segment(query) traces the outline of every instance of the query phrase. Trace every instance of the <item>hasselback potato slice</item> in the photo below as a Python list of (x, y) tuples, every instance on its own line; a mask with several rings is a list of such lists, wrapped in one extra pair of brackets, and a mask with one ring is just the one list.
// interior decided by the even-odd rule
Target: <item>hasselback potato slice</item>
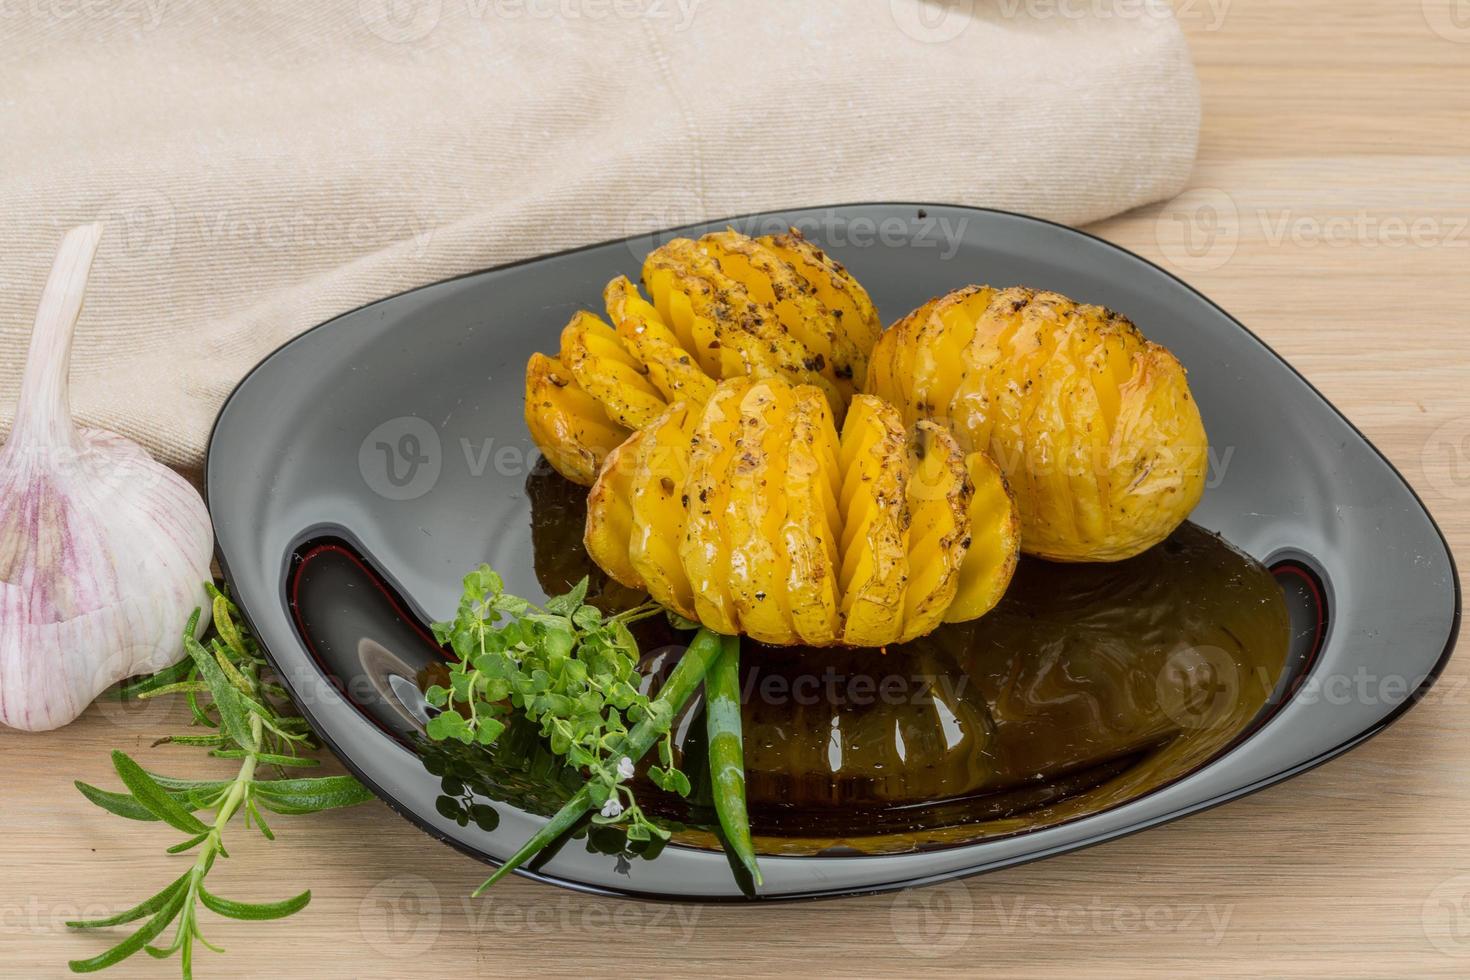
[(583, 390), (559, 359), (536, 353), (528, 361), (524, 407), (525, 420), (534, 441), (557, 471), (574, 482), (591, 486), (605, 457), (629, 436), (629, 430), (609, 417), (598, 401)]
[(681, 296), (693, 319), (692, 335), (699, 338), (713, 333), (721, 377), (776, 377), (819, 387), (839, 412), (844, 406), (831, 365), (790, 331), (771, 306), (757, 302), (742, 282), (726, 274), (704, 240), (676, 239), (650, 254), (644, 265), (644, 276), (658, 308), (683, 309), (676, 299)]
[[(992, 526), (996, 539), (987, 538), (986, 525), (976, 534), (974, 516), (976, 509), (1015, 515), (1008, 497), (990, 493), (965, 493), (967, 487), (1005, 486), (997, 471), (978, 470), (974, 480), (952, 436), (943, 427), (924, 420), (916, 425), (908, 447), (910, 525), (908, 531), (909, 580), (905, 596), (903, 640), (928, 634), (953, 610), (960, 583), (959, 571), (973, 543), (979, 559), (985, 546), (1015, 557), (1019, 535), (1004, 536), (1005, 528)], [(997, 577), (998, 566), (979, 560), (972, 562), (971, 578), (978, 580), (1010, 579), (1010, 569)], [(999, 600), (998, 592), (990, 603), (962, 619), (978, 618)], [(983, 454), (975, 454), (976, 467), (994, 466)], [(966, 606), (973, 611), (977, 603), (971, 600)]]
[[(821, 390), (835, 419), (843, 419), (849, 400), (866, 379), (869, 353), (878, 336), (876, 313), (864, 289), (837, 263), (795, 232), (755, 240), (728, 229), (696, 239), (676, 239), (651, 252), (642, 272), (647, 299), (627, 277), (615, 277), (603, 292), (608, 321), (586, 311), (577, 313), (563, 332), (555, 370), (535, 359), (527, 368), (528, 423), (532, 418), (531, 397), (539, 395), (532, 435), (555, 469), (568, 478), (589, 486), (597, 471), (586, 466), (586, 450), (596, 453), (599, 462), (612, 447), (601, 440), (608, 423), (625, 433), (651, 424), (675, 400), (701, 406), (710, 398), (718, 381), (738, 377), (775, 378)], [(576, 388), (565, 398), (548, 400), (545, 390), (553, 376), (562, 390), (568, 377)], [(574, 435), (589, 431), (600, 437), (591, 441)]]
[(827, 401), (812, 388), (796, 388), (793, 400), (785, 477), (786, 518), (782, 528), (782, 541), (788, 558), (786, 591), (794, 630), (804, 644), (826, 647), (836, 642), (842, 630), (838, 582), (841, 518), (838, 503), (841, 474), (835, 425)]
[(908, 425), (928, 419), (948, 427), (964, 451), (984, 450), (1001, 466), (1020, 506), (1022, 548), (1028, 553), (1061, 561), (1113, 561), (1131, 557), (1162, 541), (1188, 516), (1204, 491), (1208, 443), (1199, 410), (1190, 393), (1184, 368), (1168, 350), (1146, 340), (1130, 321), (1109, 309), (1078, 304), (1056, 293), (975, 286), (932, 300), (885, 332), (872, 353), (867, 389), (898, 407)]
[[(1020, 513), (999, 466), (990, 456), (982, 452), (972, 452), (965, 456), (965, 465), (971, 482), (977, 489), (968, 502), (969, 534), (964, 543), (965, 550), (957, 572), (954, 597), (942, 613), (943, 621), (949, 623), (967, 622), (978, 618), (998, 604), (1016, 569), (1022, 544)], [(992, 487), (991, 493), (982, 492), (984, 487)]]
[(727, 579), (736, 617), (744, 633), (764, 642), (792, 642), (795, 635), (787, 594), (787, 574), (789, 563), (782, 532), (785, 521), (786, 495), (780, 490), (784, 488), (793, 388), (779, 384), (751, 384), (740, 403), (737, 446), (728, 472), (729, 502), (724, 511), (724, 530), (730, 546)]
[(764, 240), (753, 240), (732, 230), (703, 236), (700, 246), (714, 258), (725, 275), (740, 283), (755, 302), (772, 310), (779, 325), (799, 343), (808, 366), (834, 382), (843, 404), (850, 400), (865, 374), (867, 355), (876, 335), (862, 343), (844, 329), (841, 310), (830, 310), (818, 297), (817, 287)]
[[(720, 385), (703, 407), (698, 426), (691, 438), (690, 460), (687, 481), (679, 496), (686, 513), (685, 528), (679, 544), (679, 557), (693, 586), (695, 618), (717, 632), (732, 636), (740, 631), (727, 576), (730, 559), (730, 542), (724, 515), (729, 503), (728, 473), (739, 442), (740, 403), (746, 389), (740, 384)], [(589, 506), (588, 534), (598, 520)], [(625, 584), (640, 585), (642, 581)]]
[(637, 288), (624, 276), (611, 281), (604, 292), (608, 313), (616, 327), (618, 336), (630, 353), (644, 365), (653, 384), (670, 401), (682, 399), (701, 405), (714, 390), (715, 380), (705, 373), (693, 355), (684, 348), (678, 338), (659, 316), (657, 310), (639, 295)]
[(859, 390), (863, 390), (866, 378), (866, 361), (883, 328), (875, 307), (867, 293), (839, 262), (834, 260), (795, 229), (791, 229), (787, 234), (761, 237), (758, 241), (785, 261), (813, 290), (817, 298), (841, 324), (842, 332), (861, 353), (849, 376)]
[(873, 396), (857, 396), (843, 427), (839, 462), (842, 476), (840, 510), (842, 519), (840, 588), (844, 643), (855, 646), (879, 646), (898, 638), (909, 568), (906, 540), (911, 518), (908, 503), (909, 462), (902, 420), (897, 410)]
[(589, 554), (610, 576), (720, 633), (742, 633), (767, 644), (877, 647), (922, 636), (946, 621), (978, 618), (998, 601), (1014, 571), (1019, 545), (1019, 519), (1001, 470), (981, 452), (967, 458), (950, 432), (928, 421), (907, 430), (896, 408), (871, 395), (855, 395), (840, 435), (828, 401), (820, 389), (775, 378), (722, 381), (702, 407), (680, 402), (609, 455), (589, 496), (585, 539)]
[(646, 370), (640, 361), (625, 349), (617, 333), (596, 315), (579, 311), (564, 329), (561, 336), (560, 360), (567, 366), (580, 386), (603, 407), (607, 415), (629, 429), (637, 429), (649, 424), (667, 408), (667, 403), (646, 376)]

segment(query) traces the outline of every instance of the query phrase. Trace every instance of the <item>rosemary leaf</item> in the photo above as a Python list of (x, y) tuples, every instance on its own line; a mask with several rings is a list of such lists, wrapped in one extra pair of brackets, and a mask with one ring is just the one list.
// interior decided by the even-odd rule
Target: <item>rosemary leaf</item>
[[(262, 680), (263, 661), (258, 655), (258, 644), (238, 625), (238, 612), (225, 594), (209, 585), (215, 622), (214, 635), (196, 641), (197, 610), (183, 631), (187, 660), (155, 676), (126, 684), (129, 697), (184, 695), (196, 722), (210, 734), (168, 736), (156, 743), (201, 747), (238, 763), (236, 775), (226, 780), (180, 778), (149, 771), (123, 752), (113, 752), (113, 764), (127, 792), (104, 790), (79, 781), (74, 785), (89, 801), (117, 815), (139, 821), (163, 822), (189, 836), (165, 849), (167, 854), (191, 853), (193, 867), (154, 896), (114, 916), (67, 924), (75, 929), (101, 929), (149, 918), (141, 928), (102, 954), (69, 964), (74, 972), (91, 972), (109, 967), (142, 950), (158, 960), (179, 954), (182, 977), (191, 978), (195, 945), (223, 952), (204, 937), (199, 926), (199, 908), (230, 918), (260, 920), (280, 918), (302, 910), (310, 900), (310, 891), (276, 902), (252, 903), (220, 898), (206, 891), (204, 882), (217, 859), (230, 857), (223, 837), (234, 816), (242, 812), (246, 826), (253, 822), (268, 840), (276, 839), (256, 803), (288, 813), (305, 813), (366, 802), (372, 795), (349, 775), (309, 779), (268, 779), (265, 770), (317, 764), (314, 757), (287, 753), (315, 751), (305, 720), (253, 695), (271, 686)], [(175, 921), (173, 937), (166, 945), (153, 942)]]

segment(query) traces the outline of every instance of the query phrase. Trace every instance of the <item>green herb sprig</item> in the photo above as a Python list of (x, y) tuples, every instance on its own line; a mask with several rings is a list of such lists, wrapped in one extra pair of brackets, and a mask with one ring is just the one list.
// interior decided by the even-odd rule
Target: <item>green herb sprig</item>
[[(722, 651), (722, 639), (711, 631), (701, 628), (658, 692), (655, 701), (666, 706), (670, 718), (687, 704)], [(475, 892), (476, 897), (572, 829), (593, 806), (590, 783), (583, 786), (533, 837), (499, 867)], [(617, 749), (633, 760), (639, 759), (650, 750), (655, 742), (666, 736), (667, 730), (659, 732), (653, 719), (664, 715), (662, 710), (637, 723)]]
[(630, 841), (667, 839), (670, 833), (646, 818), (629, 784), (637, 757), (629, 750), (631, 730), (639, 727), (656, 735), (661, 765), (650, 767), (649, 778), (663, 790), (688, 795), (690, 780), (673, 763), (672, 725), (674, 709), (666, 700), (651, 699), (640, 690), (637, 646), (628, 625), (663, 612), (651, 602), (608, 617), (584, 601), (589, 583), (584, 579), (567, 594), (549, 599), (543, 608), (505, 592), (500, 577), (484, 564), (463, 578), (463, 593), (454, 620), (432, 625), (437, 640), (450, 646), (458, 659), (450, 665), (449, 686), (435, 685), (425, 693), (430, 704), (442, 710), (426, 725), (429, 738), (490, 746), (504, 731), (508, 714), (517, 710), (537, 726), (553, 752), (587, 774), (586, 793), (597, 823), (620, 826)]
[[(188, 780), (162, 776), (147, 770), (123, 752), (113, 751), (112, 762), (127, 792), (111, 792), (77, 781), (77, 789), (95, 804), (119, 816), (138, 821), (162, 821), (186, 836), (166, 851), (170, 854), (194, 853), (194, 865), (153, 896), (131, 908), (104, 919), (67, 922), (72, 929), (100, 929), (145, 920), (135, 933), (96, 957), (69, 963), (74, 972), (93, 972), (113, 965), (142, 950), (161, 960), (179, 952), (183, 978), (191, 978), (195, 943), (223, 953), (200, 933), (199, 906), (224, 917), (245, 920), (278, 919), (299, 911), (310, 902), (310, 890), (276, 903), (246, 903), (223, 898), (206, 889), (205, 879), (218, 858), (229, 858), (222, 836), (231, 819), (243, 812), (246, 828), (253, 824), (267, 840), (275, 839), (264, 813), (301, 814), (354, 805), (373, 798), (352, 776), (289, 778), (285, 770), (318, 764), (308, 753), (317, 749), (306, 721), (290, 709), (286, 692), (269, 680), (258, 644), (239, 624), (239, 611), (227, 596), (207, 584), (212, 600), (213, 633), (203, 644), (194, 639), (198, 609), (183, 632), (188, 657), (179, 664), (118, 690), (124, 699), (183, 694), (187, 699), (197, 731), (164, 738), (157, 742), (205, 747), (212, 756), (240, 761), (234, 778), (223, 780)], [(153, 943), (173, 922), (177, 924), (172, 940), (164, 947)]]

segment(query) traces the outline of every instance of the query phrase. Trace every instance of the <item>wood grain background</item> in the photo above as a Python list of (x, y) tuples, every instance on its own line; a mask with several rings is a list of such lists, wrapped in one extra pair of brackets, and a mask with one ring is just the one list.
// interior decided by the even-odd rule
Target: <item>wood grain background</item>
[[(230, 949), (225, 960), (204, 953), (202, 976), (335, 978), (434, 975), (886, 975), (919, 972), (1008, 976), (1361, 976), (1470, 974), (1470, 657), (1460, 655), (1427, 701), (1388, 732), (1346, 757), (1253, 797), (1142, 835), (1054, 860), (912, 894), (771, 907), (673, 907), (590, 898), (513, 879), (485, 902), (466, 899), (485, 869), (429, 839), (377, 803), (351, 812), (276, 821), (276, 844), (235, 835), (234, 857), (214, 873), (223, 894), (262, 901), (313, 888), (311, 908), (283, 924), (233, 924), (210, 917), (208, 936)], [(1198, 61), (1207, 115), (1193, 190), (1177, 202), (1132, 213), (1092, 229), (1182, 275), (1255, 330), (1352, 418), (1421, 492), (1459, 554), (1470, 551), (1470, 10), (1456, 0), (1176, 0)], [(161, 769), (197, 770), (195, 753), (148, 745), (182, 718), (176, 708), (124, 713), (95, 709), (81, 723), (48, 738), (0, 732), (0, 973), (29, 977), (62, 975), (66, 959), (101, 950), (102, 939), (67, 934), (60, 921), (129, 905), (173, 877), (160, 853), (172, 834), (114, 818), (82, 802), (70, 785), (74, 777), (112, 786), (107, 751), (125, 747)], [(113, 976), (169, 976), (178, 969), (139, 958)]]

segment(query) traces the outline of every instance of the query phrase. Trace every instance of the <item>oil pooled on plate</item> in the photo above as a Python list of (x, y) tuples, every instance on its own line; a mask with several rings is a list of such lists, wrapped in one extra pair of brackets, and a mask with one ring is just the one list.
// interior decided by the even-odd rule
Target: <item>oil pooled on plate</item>
[[(758, 851), (768, 854), (881, 854), (950, 846), (1049, 826), (1125, 803), (1189, 774), (1251, 731), (1270, 711), (1306, 656), (1293, 639), (1293, 610), (1273, 572), (1207, 531), (1186, 523), (1169, 540), (1132, 560), (1103, 565), (1061, 565), (1024, 557), (1004, 601), (980, 621), (946, 626), (920, 640), (881, 651), (766, 647), (746, 640), (742, 656), (742, 698), (749, 811)], [(443, 678), (443, 654), (382, 577), (344, 541), (315, 541), (299, 549), (288, 586), (298, 630), (324, 670), (377, 723), (420, 753), (446, 787), (438, 807), (444, 815), (493, 827), (497, 804), (551, 815), (579, 783), (529, 732), (513, 727), (494, 749), (427, 746), (417, 736), (424, 718), (420, 689)], [(609, 580), (590, 562), (581, 543), (586, 491), (550, 473), (529, 479), (536, 574), (548, 596), (591, 576), (590, 601), (611, 612), (644, 597)], [(719, 848), (704, 772), (702, 705), (697, 698), (676, 721), (676, 745), (695, 788), (687, 800), (663, 794), (639, 776), (639, 802), (675, 829), (674, 844)], [(650, 687), (672, 666), (687, 637), (655, 618), (636, 629)]]

